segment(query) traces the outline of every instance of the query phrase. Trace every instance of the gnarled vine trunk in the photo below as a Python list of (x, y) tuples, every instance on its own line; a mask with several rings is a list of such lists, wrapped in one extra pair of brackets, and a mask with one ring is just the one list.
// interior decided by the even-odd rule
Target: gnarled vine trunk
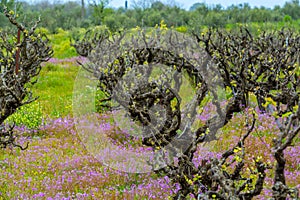
[(30, 91), (30, 86), (36, 83), (38, 74), (40, 73), (41, 67), (41, 63), (47, 61), (52, 56), (53, 52), (49, 45), (46, 36), (38, 34), (36, 30), (39, 20), (29, 29), (17, 21), (17, 18), (13, 11), (8, 11), (5, 7), (4, 13), (13, 26), (14, 28), (10, 30), (0, 32), (0, 124), (2, 127), (0, 131), (0, 146), (5, 147), (10, 144), (15, 145), (12, 129), (6, 129), (3, 124), (4, 120), (15, 112), (20, 107), (26, 104), (28, 104), (36, 100), (36, 97), (33, 97)]

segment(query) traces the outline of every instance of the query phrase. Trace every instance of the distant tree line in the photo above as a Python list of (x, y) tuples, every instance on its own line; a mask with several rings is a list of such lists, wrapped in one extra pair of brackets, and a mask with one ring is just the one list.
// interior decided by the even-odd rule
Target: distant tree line
[(232, 5), (226, 8), (219, 4), (215, 5), (208, 5), (204, 3), (196, 3), (191, 6), (189, 10), (185, 10), (171, 0), (164, 3), (158, 0), (141, 0), (131, 1), (130, 7), (126, 9), (124, 6), (116, 9), (109, 7), (110, 0), (101, 0), (85, 1), (87, 0), (62, 2), (58, 1), (51, 3), (48, 1), (44, 0), (33, 3), (33, 4), (23, 0), (17, 2), (16, 0), (0, 0), (0, 29), (9, 25), (4, 16), (2, 11), (4, 5), (13, 10), (25, 19), (21, 20), (37, 19), (41, 15), (41, 26), (47, 28), (50, 32), (54, 32), (59, 28), (66, 30), (78, 27), (86, 28), (91, 26), (100, 25), (106, 25), (110, 30), (115, 31), (124, 28), (132, 28), (137, 26), (144, 27), (152, 27), (160, 23), (162, 19), (168, 26), (202, 27), (202, 26), (217, 27), (223, 27), (227, 24), (259, 22), (288, 22), (300, 19), (300, 7), (299, 0), (293, 0), (285, 3), (283, 7), (275, 6), (274, 8), (258, 7), (253, 8), (247, 3), (236, 5)]

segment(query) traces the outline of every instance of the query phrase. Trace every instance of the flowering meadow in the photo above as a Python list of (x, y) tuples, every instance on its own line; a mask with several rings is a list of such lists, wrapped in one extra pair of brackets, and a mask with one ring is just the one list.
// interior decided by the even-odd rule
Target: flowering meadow
[[(29, 148), (22, 152), (19, 148), (8, 148), (0, 150), (0, 199), (6, 200), (11, 199), (93, 199), (169, 199), (180, 187), (172, 183), (167, 176), (159, 176), (152, 172), (142, 173), (129, 173), (113, 168), (100, 161), (106, 158), (94, 157), (77, 132), (75, 117), (72, 112), (72, 96), (74, 83), (79, 67), (77, 61), (84, 62), (84, 58), (74, 57), (67, 59), (50, 59), (43, 67), (38, 83), (32, 88), (33, 94), (40, 97), (37, 101), (21, 109), (7, 120), (7, 124), (15, 122), (17, 126), (15, 130), (18, 137), (17, 142), (23, 146), (29, 143)], [(272, 116), (257, 112), (257, 122), (251, 136), (245, 142), (247, 156), (245, 176), (253, 169), (253, 158), (260, 157), (274, 168), (274, 162), (271, 149), (272, 140), (279, 132)], [(197, 154), (193, 161), (197, 165), (204, 159), (208, 159), (212, 157), (220, 157), (223, 152), (237, 143), (241, 136), (247, 131), (244, 127), (251, 114), (247, 111), (234, 116), (233, 120), (218, 132), (219, 139), (198, 147)], [(96, 116), (102, 125), (94, 131), (104, 135), (112, 142), (121, 148), (135, 148), (139, 144), (138, 140), (129, 142), (125, 130), (121, 130), (112, 123), (110, 113), (101, 113)], [(295, 186), (300, 190), (300, 139), (298, 136), (292, 146), (284, 152), (287, 160), (285, 172), (287, 184), (291, 186)], [(264, 192), (255, 199), (266, 199), (271, 197), (271, 187), (274, 173), (273, 169), (268, 169)], [(204, 122), (209, 116), (211, 107), (209, 102), (197, 118), (197, 123)]]

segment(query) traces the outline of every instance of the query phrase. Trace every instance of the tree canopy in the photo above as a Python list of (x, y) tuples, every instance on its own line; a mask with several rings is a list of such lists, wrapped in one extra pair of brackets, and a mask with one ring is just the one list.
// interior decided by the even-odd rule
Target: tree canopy
[[(60, 2), (51, 3), (47, 1), (39, 1), (33, 4), (25, 1), (1, 0), (0, 6), (5, 5), (21, 14), (25, 18), (33, 18), (37, 19), (40, 15), (42, 20), (41, 25), (54, 33), (59, 27), (66, 30), (76, 27), (87, 27), (97, 25), (105, 25), (113, 31), (119, 30), (123, 28), (133, 28), (137, 26), (144, 27), (152, 27), (164, 20), (164, 22), (170, 26), (174, 26), (199, 27), (203, 26), (216, 27), (224, 27), (228, 24), (258, 22), (284, 22), (288, 17), (292, 20), (297, 20), (300, 18), (299, 11), (300, 6), (297, 0), (286, 2), (283, 7), (277, 6), (273, 8), (257, 7), (251, 8), (248, 3), (234, 5), (224, 8), (221, 4), (213, 5), (208, 5), (205, 3), (196, 3), (191, 6), (189, 10), (185, 10), (175, 3), (164, 3), (160, 1), (152, 1), (148, 0), (138, 1), (134, 1), (133, 6), (125, 10), (125, 7), (115, 8), (109, 7), (109, 1), (105, 0), (84, 2), (70, 1), (64, 3)], [(8, 24), (3, 18), (3, 14), (0, 14), (0, 27), (5, 28)]]

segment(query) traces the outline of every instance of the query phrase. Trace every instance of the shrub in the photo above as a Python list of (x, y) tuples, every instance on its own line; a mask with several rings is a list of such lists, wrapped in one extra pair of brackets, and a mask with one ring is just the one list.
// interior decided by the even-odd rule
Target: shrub
[(19, 108), (17, 112), (10, 116), (4, 121), (8, 123), (9, 124), (14, 124), (17, 126), (26, 126), (26, 128), (32, 129), (36, 129), (40, 127), (43, 123), (44, 118), (43, 117), (43, 113), (41, 109), (40, 104), (36, 102), (33, 102), (33, 103), (25, 105)]

